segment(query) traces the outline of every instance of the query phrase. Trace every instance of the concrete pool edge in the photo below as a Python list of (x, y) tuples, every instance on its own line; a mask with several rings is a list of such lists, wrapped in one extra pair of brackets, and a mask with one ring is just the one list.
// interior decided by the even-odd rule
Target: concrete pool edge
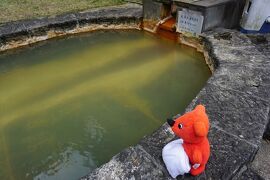
[(0, 25), (0, 53), (7, 50), (29, 45), (38, 42), (53, 38), (69, 35), (93, 31), (97, 30), (116, 29), (141, 29), (142, 15), (142, 5), (132, 4), (128, 3), (123, 5), (106, 7), (102, 8), (98, 8), (76, 13), (71, 13), (59, 15), (51, 17), (46, 17), (35, 19), (17, 21), (5, 23)]
[[(206, 61), (213, 73), (213, 76), (208, 81), (205, 86), (186, 109), (186, 111), (192, 109), (195, 105), (200, 103), (205, 104), (212, 124), (209, 136), (211, 144), (212, 152), (211, 158), (205, 173), (200, 176), (195, 178), (188, 175), (178, 178), (202, 179), (228, 179), (232, 178), (237, 179), (245, 179), (255, 173), (249, 171), (249, 164), (253, 159), (259, 147), (260, 143), (267, 121), (269, 109), (269, 99), (270, 95), (268, 91), (270, 84), (270, 80), (269, 75), (270, 67), (268, 58), (257, 50), (256, 46), (250, 41), (248, 37), (236, 31), (220, 29), (204, 34), (198, 43), (193, 44), (185, 41), (185, 43), (193, 46), (204, 53)], [(53, 17), (7, 23), (0, 26), (0, 52), (22, 46), (56, 37), (83, 32), (87, 32), (99, 29), (140, 29), (142, 17), (142, 10), (141, 6), (128, 4), (123, 6), (102, 8), (79, 13), (72, 13)], [(86, 179), (171, 179), (168, 174), (161, 159), (161, 151), (164, 145), (175, 138), (168, 126), (164, 124), (156, 131), (151, 135), (143, 138), (137, 145), (126, 149), (113, 157), (110, 161), (83, 178)]]
[[(270, 92), (267, 91), (270, 87), (270, 63), (269, 58), (257, 50), (256, 45), (252, 43), (248, 37), (234, 30), (216, 29), (216, 30), (203, 34), (198, 43), (183, 42), (199, 49), (199, 51), (203, 51), (207, 62), (214, 72), (203, 88), (186, 109), (186, 111), (190, 111), (199, 103), (206, 105), (208, 114), (211, 121), (211, 128), (209, 134), (209, 138), (211, 146), (211, 156), (205, 172), (196, 178), (189, 175), (179, 177), (176, 179), (237, 179), (258, 178), (259, 176), (249, 168), (260, 145), (268, 120)], [(172, 179), (168, 174), (162, 160), (161, 153), (163, 146), (175, 138), (166, 122), (151, 135), (145, 137), (136, 145), (128, 148), (116, 155), (107, 163), (98, 168), (81, 179)]]

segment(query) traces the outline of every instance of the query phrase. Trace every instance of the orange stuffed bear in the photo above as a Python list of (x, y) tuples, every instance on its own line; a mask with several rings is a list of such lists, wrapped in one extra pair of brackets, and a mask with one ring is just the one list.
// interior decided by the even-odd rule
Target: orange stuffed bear
[[(209, 142), (207, 136), (209, 129), (209, 122), (208, 117), (205, 111), (205, 107), (202, 105), (197, 105), (193, 111), (187, 113), (180, 117), (175, 120), (170, 119), (166, 120), (171, 127), (173, 132), (180, 138), (183, 148), (187, 156), (189, 161), (189, 165), (190, 173), (195, 176), (201, 174), (204, 170), (210, 155), (210, 149)], [(169, 148), (165, 145), (163, 151)], [(168, 170), (168, 164), (165, 163)], [(179, 148), (177, 146), (178, 150), (179, 152)]]

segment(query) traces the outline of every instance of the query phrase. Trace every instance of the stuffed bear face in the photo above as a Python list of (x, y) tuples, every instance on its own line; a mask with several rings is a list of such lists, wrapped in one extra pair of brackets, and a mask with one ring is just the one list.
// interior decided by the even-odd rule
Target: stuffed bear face
[(207, 135), (208, 133), (209, 127), (209, 123), (207, 115), (205, 111), (205, 107), (202, 105), (198, 105), (193, 111), (189, 112), (178, 118), (173, 122), (169, 123), (171, 126), (173, 131), (178, 137), (183, 139), (185, 141), (183, 142), (192, 143), (198, 143), (202, 142)]

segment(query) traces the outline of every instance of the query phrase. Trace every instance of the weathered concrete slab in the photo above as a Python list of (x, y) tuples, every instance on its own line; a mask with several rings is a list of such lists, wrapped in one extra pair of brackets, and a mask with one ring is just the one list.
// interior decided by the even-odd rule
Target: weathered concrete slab
[(264, 54), (269, 58), (270, 58), (270, 34), (264, 34), (262, 35), (248, 35), (248, 36), (252, 42), (253, 43), (254, 43), (259, 51)]
[(207, 112), (209, 116), (211, 125), (219, 128), (225, 132), (237, 137), (255, 146), (259, 145), (264, 131), (265, 125), (267, 122), (268, 102), (265, 101), (257, 97), (243, 93), (239, 91), (228, 89), (211, 84), (207, 84), (203, 90), (202, 89), (197, 98), (189, 107), (189, 109), (193, 109), (197, 104), (205, 104)]
[(206, 174), (206, 179), (231, 179), (242, 166), (250, 161), (250, 159), (254, 157), (256, 150), (257, 149), (253, 146), (240, 139), (214, 127), (212, 127), (209, 134), (209, 139), (211, 143), (211, 153), (210, 157), (205, 174)]
[[(265, 61), (267, 62), (270, 61), (270, 34), (264, 34), (262, 35), (248, 35), (248, 36), (253, 44), (255, 44), (257, 49), (269, 59)], [(268, 123), (268, 124), (265, 130), (264, 137), (266, 139), (270, 140), (270, 116), (269, 114)]]
[(205, 35), (207, 46), (213, 47), (210, 51), (212, 57), (217, 61), (218, 67), (213, 75), (208, 81), (208, 83), (191, 104), (189, 109), (193, 108), (195, 104), (201, 103), (206, 105), (211, 120), (214, 125), (229, 133), (230, 133), (257, 146), (259, 145), (268, 120), (269, 102), (270, 94), (269, 90), (270, 78), (269, 58), (260, 52), (248, 37), (236, 31), (218, 29), (214, 32), (209, 32)]
[[(156, 179), (173, 179), (167, 174), (166, 168), (162, 162), (161, 151), (165, 144), (175, 138), (174, 137), (168, 125), (166, 123), (152, 135), (144, 138), (139, 145), (129, 148), (112, 158), (110, 162), (97, 169), (89, 175), (81, 179)], [(209, 139), (211, 143), (211, 156), (205, 173), (197, 177), (193, 177), (188, 174), (176, 178), (178, 179), (229, 179), (238, 171), (243, 164), (248, 163), (251, 158), (255, 155), (257, 148), (245, 142), (240, 139), (214, 127), (212, 127), (209, 134)], [(133, 164), (135, 160), (136, 164)]]
[(86, 176), (82, 179), (88, 180), (87, 179), (111, 180), (110, 179), (116, 180), (131, 179), (146, 179), (144, 180), (153, 179), (163, 179), (166, 177), (163, 172), (163, 168), (160, 163), (157, 163), (155, 159), (149, 154), (139, 145), (128, 148), (123, 151), (117, 155), (113, 157), (109, 163), (103, 165), (101, 168), (97, 169), (88, 176)]
[(246, 165), (242, 167), (238, 174), (232, 179), (235, 180), (259, 180), (270, 179), (270, 168), (269, 170), (270, 162), (270, 156), (269, 151), (270, 147), (270, 143), (269, 141), (265, 141), (263, 140), (259, 150), (256, 155), (253, 162), (246, 166)]
[(232, 178), (232, 180), (264, 180), (264, 178), (263, 178), (255, 172), (248, 166), (243, 166), (237, 175)]
[(140, 24), (142, 20), (142, 6), (134, 4), (126, 4), (126, 5), (111, 7), (99, 8), (77, 13), (71, 13), (50, 17), (40, 18), (38, 19), (24, 20), (2, 24), (0, 26), (0, 43), (4, 44), (10, 41), (15, 41), (17, 40), (30, 38), (32, 36), (36, 36), (47, 35), (48, 31), (66, 31), (71, 30), (91, 24), (99, 24), (106, 25), (115, 24), (135, 23)]
[(263, 68), (270, 68), (269, 58), (257, 49), (257, 46), (245, 35), (233, 30), (229, 32), (223, 29), (217, 29), (213, 32), (212, 30), (204, 34), (207, 38), (205, 40), (207, 45), (211, 47), (209, 50), (211, 51), (213, 58), (218, 57), (218, 62), (219, 66), (225, 65), (226, 66), (229, 64), (234, 65), (238, 63), (242, 66), (245, 65), (250, 67)]
[[(211, 127), (209, 134), (209, 140), (211, 143), (211, 155), (205, 173), (197, 177), (193, 177), (188, 174), (184, 176), (180, 176), (176, 179), (224, 179), (232, 177), (237, 170), (244, 164), (248, 162), (250, 158), (254, 156), (257, 148), (233, 135), (229, 134), (222, 130), (218, 129), (215, 127)], [(164, 145), (175, 138), (172, 134), (170, 128), (166, 123), (162, 127), (150, 136), (144, 138), (140, 143), (144, 149), (156, 159), (163, 166), (166, 172), (164, 164), (162, 160), (161, 152)], [(151, 179), (157, 179), (155, 176)]]
[(251, 169), (257, 174), (261, 177), (265, 179), (270, 179), (270, 152), (269, 154), (270, 146), (270, 142), (266, 141), (262, 141), (262, 143), (258, 152), (254, 160), (251, 164)]
[(208, 82), (214, 85), (226, 88), (227, 87), (229, 87), (234, 90), (243, 92), (244, 93), (252, 95), (257, 96), (265, 100), (269, 100), (270, 98), (269, 90), (270, 88), (270, 68), (258, 68), (255, 66), (250, 66), (244, 65), (240, 66), (236, 66), (232, 64), (227, 64), (215, 71), (215, 75), (210, 78)]
[(152, 135), (144, 137), (140, 142), (139, 144), (161, 164), (163, 164), (162, 155), (161, 157), (162, 149), (168, 142), (172, 141), (175, 137), (171, 129), (167, 124), (163, 124), (159, 129), (155, 131)]

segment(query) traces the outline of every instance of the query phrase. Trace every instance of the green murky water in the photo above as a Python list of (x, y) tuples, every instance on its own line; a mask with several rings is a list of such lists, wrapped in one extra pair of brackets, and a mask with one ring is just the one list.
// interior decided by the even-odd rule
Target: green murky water
[(171, 42), (137, 31), (98, 31), (98, 32), (62, 39), (48, 41), (34, 46), (25, 48), (0, 55), (0, 179), (75, 179), (86, 174), (109, 159), (124, 148), (135, 144), (145, 135), (149, 134), (165, 122), (166, 118), (182, 111), (200, 90), (210, 75), (210, 72), (205, 63), (202, 55), (193, 50), (181, 47)]

